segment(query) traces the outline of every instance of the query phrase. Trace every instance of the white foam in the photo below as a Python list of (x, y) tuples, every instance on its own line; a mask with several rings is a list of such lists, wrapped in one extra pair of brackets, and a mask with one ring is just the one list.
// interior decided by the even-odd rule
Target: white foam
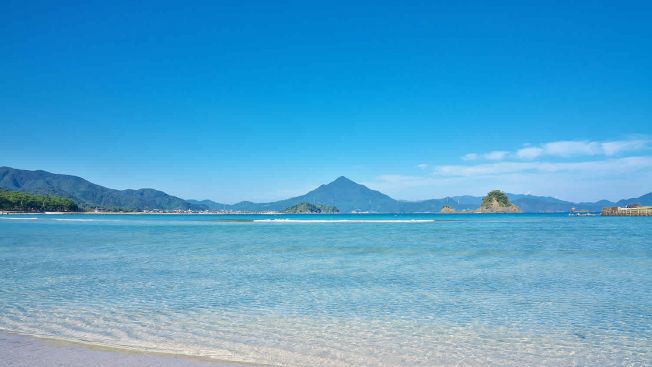
[(0, 219), (11, 220), (36, 220), (39, 218), (33, 217), (0, 217)]
[(428, 223), (435, 222), (435, 220), (429, 219), (396, 220), (386, 219), (368, 220), (346, 219), (339, 220), (333, 219), (267, 219), (257, 219), (252, 221), (255, 222), (278, 223)]
[(69, 221), (88, 222), (93, 222), (100, 221), (102, 220), (94, 219), (82, 219), (64, 218), (54, 218), (55, 221)]

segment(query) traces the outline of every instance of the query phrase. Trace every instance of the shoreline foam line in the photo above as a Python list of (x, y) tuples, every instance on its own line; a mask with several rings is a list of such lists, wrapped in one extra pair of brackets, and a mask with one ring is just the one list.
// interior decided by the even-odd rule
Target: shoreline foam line
[(431, 223), (436, 221), (433, 219), (422, 219), (400, 220), (393, 220), (389, 219), (385, 220), (381, 219), (373, 220), (342, 219), (341, 220), (335, 219), (332, 220), (324, 219), (260, 219), (256, 219), (252, 222), (267, 223)]

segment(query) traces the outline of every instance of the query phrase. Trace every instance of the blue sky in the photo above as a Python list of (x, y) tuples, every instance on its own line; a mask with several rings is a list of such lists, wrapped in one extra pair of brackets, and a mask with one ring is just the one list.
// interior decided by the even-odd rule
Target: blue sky
[(0, 21), (0, 122), (3, 133), (0, 165), (78, 175), (105, 186), (120, 188), (154, 187), (185, 198), (208, 198), (223, 202), (273, 200), (299, 194), (342, 175), (401, 199), (422, 199), (462, 194), (481, 194), (496, 187), (511, 192), (551, 195), (570, 200), (617, 199), (652, 192), (652, 26), (652, 6), (647, 2), (470, 2), (202, 2), (30, 2), (4, 1)]

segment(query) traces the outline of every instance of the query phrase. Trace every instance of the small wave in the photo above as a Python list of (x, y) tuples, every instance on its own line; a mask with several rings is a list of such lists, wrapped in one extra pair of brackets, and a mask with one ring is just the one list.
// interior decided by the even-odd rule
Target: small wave
[(59, 221), (72, 221), (87, 222), (91, 222), (100, 221), (102, 220), (94, 219), (86, 219), (60, 218), (55, 218), (52, 220)]
[(340, 220), (332, 219), (288, 219), (258, 219), (252, 221), (255, 222), (278, 223), (429, 223), (436, 221), (432, 219), (416, 219), (402, 220), (380, 219), (372, 220), (344, 219)]
[(39, 218), (33, 217), (0, 217), (0, 219), (9, 220), (36, 220)]

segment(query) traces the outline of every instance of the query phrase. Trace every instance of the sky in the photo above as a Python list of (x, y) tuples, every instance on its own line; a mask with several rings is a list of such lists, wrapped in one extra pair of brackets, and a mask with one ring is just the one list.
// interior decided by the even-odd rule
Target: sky
[(652, 3), (641, 1), (499, 1), (495, 2), (383, 1), (199, 1), (195, 2), (145, 1), (60, 1), (32, 2), (3, 0), (0, 23), (0, 165), (77, 175), (110, 188), (157, 188), (179, 197), (233, 203), (241, 200), (270, 201), (301, 194), (343, 175), (399, 199), (414, 200), (466, 194), (481, 195), (492, 189), (551, 196), (576, 201), (636, 197), (652, 190)]

